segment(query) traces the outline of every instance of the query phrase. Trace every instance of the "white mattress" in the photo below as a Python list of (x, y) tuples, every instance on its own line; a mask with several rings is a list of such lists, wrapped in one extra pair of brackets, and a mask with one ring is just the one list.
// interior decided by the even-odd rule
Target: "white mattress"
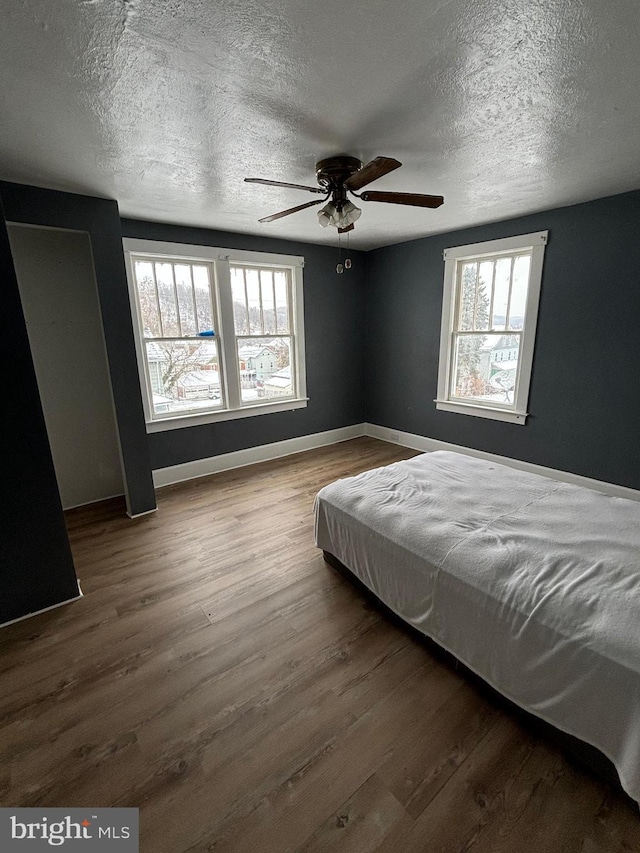
[(624, 790), (640, 802), (640, 504), (455, 453), (433, 452), (336, 482), (322, 489), (316, 499), (316, 544), (339, 559), (399, 616), (447, 649), (504, 695), (523, 708), (600, 749), (616, 766)]

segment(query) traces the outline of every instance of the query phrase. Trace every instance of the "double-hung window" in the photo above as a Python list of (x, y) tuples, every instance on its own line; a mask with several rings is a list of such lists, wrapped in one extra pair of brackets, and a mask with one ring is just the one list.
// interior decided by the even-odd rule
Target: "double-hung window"
[(438, 384), (437, 409), (524, 424), (526, 419), (544, 253), (548, 231), (448, 249), (444, 251), (445, 275)]
[(149, 432), (306, 406), (302, 288), (303, 258), (219, 249), (208, 247), (161, 243), (127, 238), (123, 242), (125, 252), (144, 409)]

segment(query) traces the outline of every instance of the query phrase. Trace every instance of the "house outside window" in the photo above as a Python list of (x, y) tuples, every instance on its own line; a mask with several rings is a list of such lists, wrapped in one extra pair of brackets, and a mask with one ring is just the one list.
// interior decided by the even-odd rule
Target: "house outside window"
[(526, 419), (544, 253), (548, 231), (448, 249), (444, 252), (445, 270), (438, 385), (436, 409), (523, 424)]
[[(126, 238), (124, 244), (140, 376), (147, 427), (149, 432), (298, 408), (306, 405), (302, 282), (303, 258), (156, 242)], [(278, 394), (264, 390), (273, 378)], [(282, 371), (288, 371), (288, 382), (282, 382)]]

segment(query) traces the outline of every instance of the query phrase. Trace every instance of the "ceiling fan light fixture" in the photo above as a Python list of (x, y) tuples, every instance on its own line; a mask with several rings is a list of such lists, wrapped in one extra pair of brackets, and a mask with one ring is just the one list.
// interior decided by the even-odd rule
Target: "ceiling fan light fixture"
[(334, 218), (337, 212), (335, 204), (333, 202), (329, 202), (317, 213), (319, 222), (322, 227), (326, 227), (330, 224), (334, 224)]
[(343, 205), (340, 212), (340, 223), (335, 223), (338, 227), (343, 228), (354, 223), (361, 215), (361, 209), (357, 208), (352, 202), (347, 200)]

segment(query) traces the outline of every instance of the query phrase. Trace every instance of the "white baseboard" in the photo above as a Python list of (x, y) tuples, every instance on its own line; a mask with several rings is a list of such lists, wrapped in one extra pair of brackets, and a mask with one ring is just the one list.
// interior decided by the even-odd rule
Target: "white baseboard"
[(93, 499), (85, 502), (67, 505), (63, 504), (63, 511), (67, 511), (75, 509), (82, 508), (98, 503), (100, 503), (118, 498), (127, 498), (123, 492), (118, 494), (115, 494)]
[(128, 509), (126, 512), (127, 516), (132, 519), (136, 519), (157, 512), (157, 506), (152, 509), (148, 510), (138, 513), (131, 513)]
[(587, 477), (542, 466), (535, 464), (445, 442), (372, 424), (365, 423), (365, 435), (424, 452), (440, 450), (453, 451), (502, 464), (514, 468), (609, 494), (615, 496), (640, 501), (640, 491), (631, 488), (592, 479)]
[(312, 449), (337, 443), (365, 435), (365, 424), (355, 425), (259, 446), (177, 465), (154, 470), (153, 479), (155, 487), (161, 487), (212, 474), (248, 465), (271, 460)]
[(418, 435), (367, 423), (362, 423), (342, 428), (268, 444), (155, 470), (153, 474), (154, 484), (157, 488), (232, 469), (270, 460), (363, 436), (368, 436), (424, 452), (440, 450), (454, 451), (562, 481), (640, 502), (640, 491), (571, 473)]
[(83, 598), (83, 594), (78, 581), (78, 595), (74, 597), (36, 611), (28, 613), (22, 616), (0, 624), (0, 629), (36, 616), (41, 614), (66, 605)]

